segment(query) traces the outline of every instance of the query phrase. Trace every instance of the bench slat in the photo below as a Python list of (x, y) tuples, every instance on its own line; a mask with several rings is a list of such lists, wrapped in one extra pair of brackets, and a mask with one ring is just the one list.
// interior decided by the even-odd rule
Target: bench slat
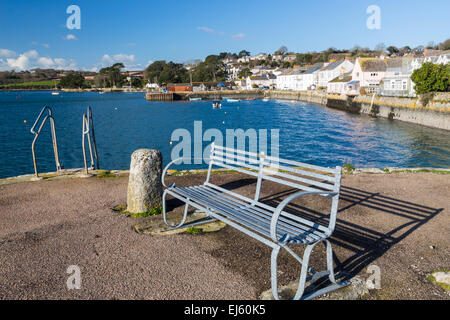
[(327, 190), (332, 191), (335, 189), (335, 186), (330, 184), (323, 183), (318, 181), (307, 179), (300, 177), (294, 176), (280, 172), (276, 172), (268, 170), (269, 169), (264, 168), (263, 171), (263, 175), (263, 179), (267, 179), (267, 177), (264, 173), (267, 172), (273, 173), (273, 175), (283, 177), (287, 179), (289, 179), (302, 182), (307, 184), (316, 186)]
[[(240, 210), (244, 211), (248, 214), (255, 215), (260, 218), (269, 225), (270, 225), (272, 215), (271, 212), (265, 211), (249, 204), (238, 200), (227, 197), (220, 193), (209, 188), (204, 188), (203, 192), (210, 194), (212, 198), (216, 197), (231, 204), (236, 210)], [(314, 227), (310, 227), (305, 226), (300, 224), (296, 221), (291, 220), (281, 217), (280, 219), (279, 228), (289, 233), (294, 234), (311, 231), (311, 228), (315, 231)], [(313, 233), (311, 237), (317, 240), (321, 238)], [(198, 189), (200, 187), (193, 187), (194, 189)]]
[[(217, 195), (210, 190), (206, 190), (205, 187), (191, 187), (189, 188), (178, 188), (178, 191), (185, 194), (189, 199), (205, 204), (205, 203), (209, 203), (212, 209), (218, 210), (217, 213), (222, 214), (239, 222), (256, 231), (266, 236), (270, 237), (270, 215), (263, 216), (261, 213), (258, 215), (248, 209), (236, 205), (233, 199), (226, 199)], [(285, 221), (280, 221), (277, 234), (280, 238), (287, 234), (293, 237), (299, 237), (308, 242), (313, 242), (318, 241), (324, 236), (323, 234), (317, 235), (317, 230), (305, 228), (299, 225), (290, 225), (286, 223), (287, 219), (282, 219)]]
[(247, 155), (258, 158), (261, 156), (259, 154), (250, 152), (237, 149), (231, 149), (226, 147), (215, 145), (214, 147), (214, 151), (216, 150), (220, 150), (227, 151), (234, 154), (235, 153), (241, 154), (243, 155)]
[[(288, 217), (291, 219), (298, 221), (300, 223), (305, 225), (309, 227), (314, 227), (318, 228), (321, 232), (328, 233), (329, 231), (330, 230), (326, 227), (321, 225), (317, 225), (310, 221), (297, 216), (291, 214), (287, 212), (283, 211), (282, 216)], [(210, 183), (204, 184), (209, 187), (217, 190), (221, 192), (237, 198), (247, 202), (249, 203), (253, 203), (253, 200), (241, 195), (237, 194), (225, 189)], [(273, 213), (275, 209), (275, 208), (272, 207), (260, 202), (258, 202), (254, 205), (255, 209), (259, 207), (267, 210)]]
[(327, 172), (335, 175), (340, 170), (337, 168), (330, 168), (322, 167), (304, 163), (299, 162), (285, 159), (277, 158), (269, 156), (266, 156), (265, 159), (272, 161), (270, 162), (279, 163), (283, 163), (291, 165), (297, 167), (302, 167), (312, 169), (318, 171)]
[(270, 170), (271, 174), (277, 175), (276, 174), (280, 171), (276, 172), (277, 169), (299, 174), (300, 175), (307, 176), (322, 180), (328, 181), (334, 183), (336, 182), (336, 177), (334, 176), (330, 176), (318, 173), (307, 171), (300, 169), (281, 165), (277, 165), (279, 166), (275, 168), (267, 167), (265, 164), (264, 169), (265, 170)]

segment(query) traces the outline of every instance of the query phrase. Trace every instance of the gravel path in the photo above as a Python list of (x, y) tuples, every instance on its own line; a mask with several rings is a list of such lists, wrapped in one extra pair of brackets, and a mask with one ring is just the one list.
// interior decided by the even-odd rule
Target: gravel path
[[(127, 177), (103, 179), (67, 179), (50, 181), (28, 182), (0, 186), (0, 299), (229, 299), (257, 299), (261, 292), (270, 288), (270, 249), (229, 227), (216, 233), (197, 236), (185, 234), (162, 237), (142, 236), (133, 231), (134, 224), (142, 222), (113, 212), (112, 208), (126, 202)], [(370, 265), (378, 265), (382, 272), (382, 289), (370, 293), (368, 299), (448, 299), (449, 295), (442, 289), (426, 280), (426, 276), (433, 271), (450, 268), (450, 220), (449, 216), (450, 176), (427, 173), (382, 175), (363, 174), (344, 177), (338, 225), (333, 241), (342, 268), (367, 279), (366, 269)], [(250, 195), (254, 190), (254, 181), (236, 174), (224, 174), (215, 177), (216, 183), (229, 186), (242, 193)], [(328, 210), (329, 201), (311, 197), (298, 202), (291, 208), (307, 215), (317, 215)], [(286, 254), (280, 257), (280, 279), (282, 283), (295, 279), (299, 269)], [(275, 205), (290, 191), (269, 183), (263, 186), (262, 194), (267, 202)], [(67, 290), (66, 281), (69, 276), (66, 272), (71, 264), (81, 268), (82, 290)], [(203, 174), (169, 178), (181, 185), (193, 185), (203, 181)], [(323, 267), (323, 251), (321, 247), (312, 257), (312, 266)], [(177, 214), (183, 208), (175, 201), (170, 201)]]

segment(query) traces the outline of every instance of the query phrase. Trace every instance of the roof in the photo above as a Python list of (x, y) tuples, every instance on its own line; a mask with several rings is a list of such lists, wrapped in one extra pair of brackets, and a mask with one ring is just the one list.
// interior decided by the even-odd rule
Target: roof
[(335, 83), (338, 82), (346, 82), (346, 83), (352, 80), (352, 72), (347, 72), (349, 73), (346, 73), (337, 77), (331, 81), (329, 81)]
[(318, 63), (314, 65), (309, 68), (308, 69), (308, 70), (303, 73), (305, 74), (311, 74), (319, 70), (323, 67), (324, 64), (322, 63)]
[(387, 67), (387, 63), (384, 60), (376, 58), (363, 58), (359, 61), (362, 71), (365, 72), (385, 72)]
[(344, 62), (344, 60), (340, 60), (332, 62), (322, 70), (332, 70), (338, 67), (340, 67), (338, 66)]

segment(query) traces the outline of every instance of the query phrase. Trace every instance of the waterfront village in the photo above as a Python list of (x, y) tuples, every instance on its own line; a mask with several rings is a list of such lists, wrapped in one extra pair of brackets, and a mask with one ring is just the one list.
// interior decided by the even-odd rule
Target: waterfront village
[(412, 49), (407, 46), (400, 48), (393, 46), (385, 47), (381, 44), (373, 50), (356, 46), (352, 49), (342, 50), (331, 48), (321, 52), (293, 53), (283, 46), (272, 54), (264, 53), (253, 55), (245, 49), (238, 53), (222, 53), (206, 57), (204, 61), (192, 60), (182, 63), (159, 61), (152, 62), (145, 70), (129, 71), (123, 63), (116, 63), (109, 67), (105, 67), (96, 72), (65, 70), (40, 69), (18, 72), (12, 71), (0, 72), (0, 90), (35, 89), (54, 90), (54, 89), (71, 90), (100, 91), (105, 90), (162, 92), (198, 92), (222, 90), (272, 90), (300, 92), (305, 91), (345, 97), (352, 97), (375, 94), (379, 96), (413, 98), (426, 93), (449, 92), (448, 80), (450, 71), (449, 62), (450, 52), (449, 39), (437, 46), (419, 47)]
[[(226, 73), (226, 81), (222, 83), (217, 82), (202, 83), (170, 84), (166, 85), (168, 91), (191, 91), (195, 92), (216, 89), (252, 90), (267, 89), (297, 91), (319, 90), (328, 94), (355, 96), (362, 94), (377, 94), (381, 96), (402, 97), (417, 97), (415, 85), (411, 78), (414, 71), (419, 69), (425, 63), (448, 65), (450, 58), (450, 50), (440, 51), (425, 48), (422, 55), (408, 54), (401, 57), (395, 54), (390, 56), (384, 53), (376, 57), (359, 57), (355, 59), (345, 56), (341, 59), (330, 59), (325, 62), (320, 62), (309, 65), (300, 66), (294, 64), (298, 59), (296, 54), (276, 55), (261, 53), (253, 56), (247, 55), (239, 58), (231, 56), (227, 56), (222, 60), (223, 68)], [(295, 65), (288, 68), (268, 66), (260, 63), (268, 60), (275, 61), (282, 65), (286, 62)], [(157, 83), (148, 83), (146, 87), (152, 90), (161, 88)], [(187, 70), (196, 66), (188, 65)]]

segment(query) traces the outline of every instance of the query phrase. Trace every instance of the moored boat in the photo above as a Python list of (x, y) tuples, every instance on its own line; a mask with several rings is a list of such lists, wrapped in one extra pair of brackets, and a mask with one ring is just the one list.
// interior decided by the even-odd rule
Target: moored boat
[(217, 100), (214, 100), (212, 104), (214, 109), (220, 109), (222, 106), (221, 102)]

